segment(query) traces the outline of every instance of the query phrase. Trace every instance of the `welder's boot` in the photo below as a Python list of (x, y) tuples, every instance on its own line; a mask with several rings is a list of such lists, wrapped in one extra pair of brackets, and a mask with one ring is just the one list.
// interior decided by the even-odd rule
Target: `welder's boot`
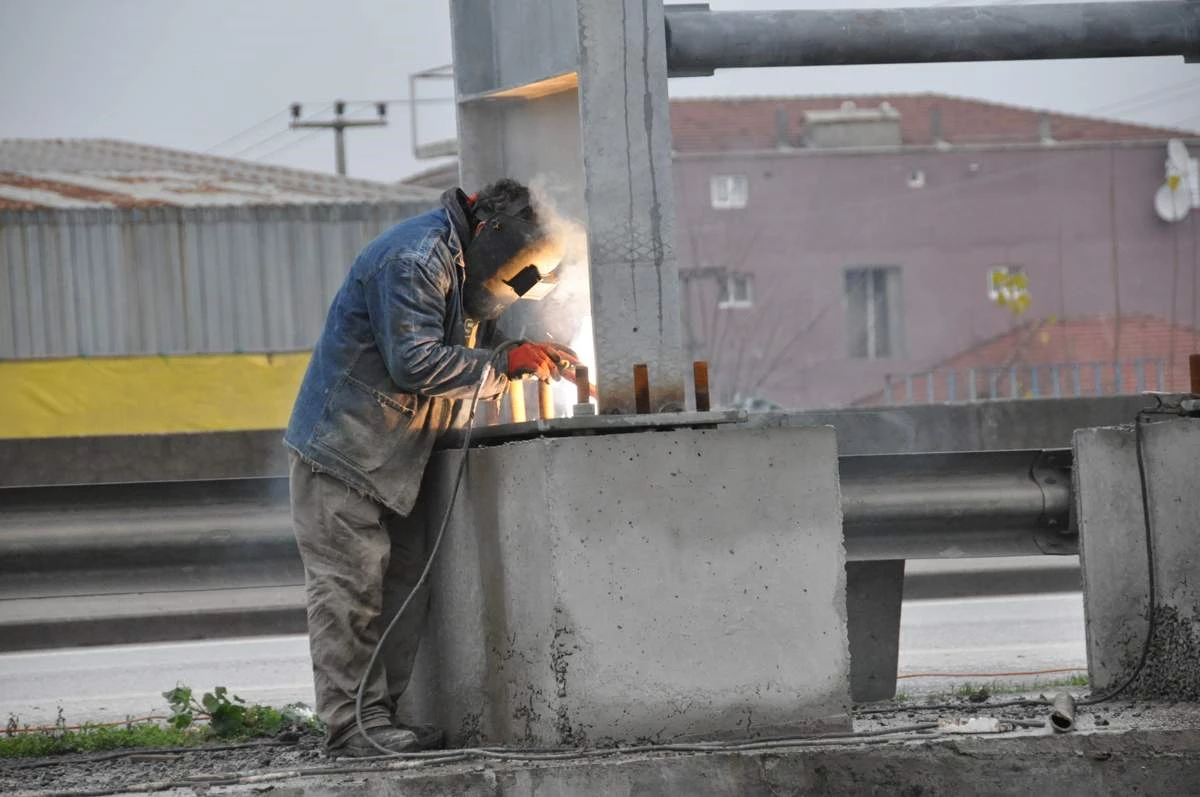
[(370, 741), (360, 733), (355, 733), (342, 742), (327, 749), (327, 754), (332, 758), (349, 757), (366, 757), (387, 755), (379, 746), (390, 752), (401, 753), (422, 750), (417, 737), (411, 730), (385, 727), (367, 729)]
[(424, 750), (442, 749), (445, 745), (445, 735), (442, 730), (431, 724), (413, 725), (406, 724), (400, 721), (394, 721), (394, 726), (399, 729), (410, 731), (415, 735), (419, 749)]

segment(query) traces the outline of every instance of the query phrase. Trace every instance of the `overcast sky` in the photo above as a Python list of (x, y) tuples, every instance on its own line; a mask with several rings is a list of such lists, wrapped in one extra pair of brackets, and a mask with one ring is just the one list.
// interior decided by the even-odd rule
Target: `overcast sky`
[[(315, 115), (334, 99), (365, 100), (407, 98), (409, 73), (450, 62), (448, 4), (442, 0), (0, 0), (0, 137), (111, 137), (327, 171), (334, 169), (332, 133), (288, 131), (286, 108), (293, 100), (305, 102), (305, 115)], [(1061, 62), (727, 70), (713, 77), (672, 80), (672, 96), (827, 94), (931, 91), (1200, 130), (1200, 64), (1186, 64), (1179, 57)], [(413, 159), (407, 108), (393, 105), (390, 127), (348, 132), (349, 172), (358, 177), (393, 180), (432, 164)], [(712, 0), (713, 9), (864, 7), (968, 4), (970, 0)], [(421, 107), (422, 138), (431, 139), (453, 134), (453, 106), (442, 104)], [(449, 84), (429, 86), (425, 96), (449, 96)], [(371, 107), (356, 106), (359, 115), (373, 116)], [(1030, 0), (989, 0), (1004, 4)]]

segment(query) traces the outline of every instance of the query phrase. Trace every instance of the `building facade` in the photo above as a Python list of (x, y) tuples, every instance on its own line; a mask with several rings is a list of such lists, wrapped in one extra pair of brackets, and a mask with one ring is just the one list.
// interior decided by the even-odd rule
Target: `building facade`
[[(716, 394), (723, 403), (769, 403), (796, 409), (881, 401), (961, 400), (989, 396), (991, 369), (1009, 369), (996, 378), (1010, 395), (1010, 371), (1023, 368), (1014, 395), (1053, 395), (1052, 374), (1056, 365), (1062, 393), (1075, 389), (1073, 365), (1107, 362), (1102, 392), (1128, 391), (1137, 381), (1117, 379), (1113, 368), (1131, 374), (1136, 360), (1147, 360), (1147, 387), (1185, 387), (1187, 376), (1167, 360), (1189, 350), (1200, 352), (1197, 213), (1171, 223), (1157, 216), (1153, 199), (1163, 183), (1168, 139), (1179, 133), (945, 97), (925, 96), (854, 99), (679, 100), (672, 103), (679, 258), (685, 309), (685, 344), (692, 359), (708, 359)], [(952, 398), (944, 382), (931, 394), (920, 379), (926, 373), (965, 362), (963, 353), (974, 352), (975, 393), (960, 375)], [(1171, 333), (1149, 349), (1122, 337), (1140, 321), (1151, 320)], [(1042, 336), (1017, 334), (1029, 328), (1054, 332), (1054, 358), (1037, 350)], [(1090, 393), (1096, 381), (1081, 379)]]

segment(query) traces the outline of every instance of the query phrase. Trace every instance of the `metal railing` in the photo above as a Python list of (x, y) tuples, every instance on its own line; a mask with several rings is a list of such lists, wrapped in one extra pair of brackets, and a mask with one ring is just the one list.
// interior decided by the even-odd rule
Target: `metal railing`
[[(11, 488), (0, 491), (0, 651), (82, 644), (104, 644), (227, 635), (303, 632), (303, 572), (291, 525), (286, 477), (172, 482)], [(1067, 449), (841, 456), (839, 462), (847, 561), (1075, 554), (1077, 541), (1069, 526), (1071, 455)], [(270, 601), (233, 606), (221, 597), (240, 594), (272, 596)]]
[(1168, 361), (1164, 358), (1137, 358), (1128, 360), (1062, 363), (957, 369), (938, 369), (906, 374), (885, 376), (884, 404), (906, 404), (1052, 397), (1056, 398), (1116, 395), (1166, 390)]

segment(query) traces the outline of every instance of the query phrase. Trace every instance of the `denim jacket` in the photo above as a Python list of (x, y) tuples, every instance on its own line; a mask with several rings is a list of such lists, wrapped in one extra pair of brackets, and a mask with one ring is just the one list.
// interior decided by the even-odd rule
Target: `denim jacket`
[(450, 191), (443, 199), (443, 207), (401, 222), (379, 236), (359, 254), (334, 299), (302, 382), (283, 442), (314, 469), (328, 473), (404, 516), (412, 510), (436, 437), (453, 425), (459, 400), (469, 402), (480, 384), (479, 400), (495, 399), (508, 387), (506, 352), (468, 348), (462, 297), (465, 243), (469, 243), (470, 229), (459, 191)]

